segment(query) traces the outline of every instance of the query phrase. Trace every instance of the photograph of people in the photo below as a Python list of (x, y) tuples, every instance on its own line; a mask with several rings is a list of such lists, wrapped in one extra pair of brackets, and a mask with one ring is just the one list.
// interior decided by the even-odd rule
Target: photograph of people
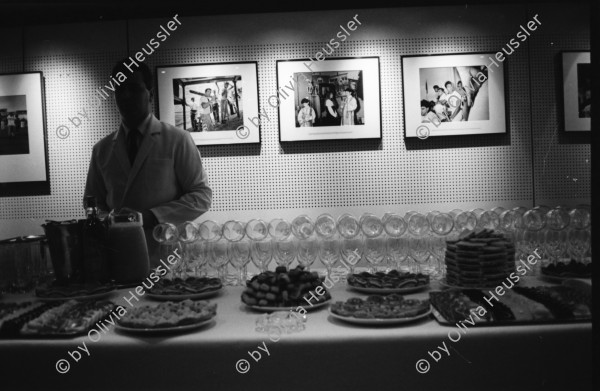
[(334, 92), (330, 91), (326, 94), (325, 107), (326, 108), (325, 115), (324, 124), (327, 126), (336, 126), (340, 124), (340, 117), (338, 113), (338, 105), (335, 96)]
[[(176, 127), (190, 132), (215, 131), (235, 131), (243, 122), (242, 110), (243, 104), (241, 97), (237, 92), (242, 90), (242, 75), (210, 75), (212, 76), (177, 78), (172, 79), (174, 95), (173, 112), (173, 123)], [(232, 117), (230, 113), (237, 113)]]
[(425, 100), (421, 100), (421, 112), (422, 122), (436, 123), (441, 122), (441, 120), (436, 114), (433, 109), (435, 104), (434, 102)]
[(307, 98), (309, 106), (315, 111), (315, 117), (310, 126), (315, 127), (325, 127), (345, 125), (359, 126), (365, 124), (365, 114), (363, 96), (363, 70), (345, 70), (333, 71), (329, 70), (320, 72), (301, 72), (293, 74), (294, 79), (292, 83), (296, 86), (294, 95), (295, 103), (295, 127), (302, 126), (298, 120), (299, 112), (303, 107), (302, 100)]
[(205, 131), (214, 131), (213, 121), (211, 115), (212, 110), (211, 93), (211, 89), (206, 87), (204, 95), (200, 96), (200, 106), (199, 114), (201, 122), (202, 130)]
[(586, 63), (584, 64), (577, 64), (578, 93), (579, 107), (579, 118), (591, 118), (591, 89), (592, 85), (591, 78), (591, 64)]
[[(421, 99), (430, 102), (434, 102), (433, 111), (442, 122), (453, 122), (468, 121), (489, 120), (489, 99), (487, 73), (487, 66), (469, 66), (426, 68), (419, 69), (421, 92)], [(432, 90), (428, 87), (433, 85)]]
[(190, 113), (191, 131), (198, 131), (198, 126), (197, 119), (198, 111), (200, 106), (198, 102), (195, 97), (191, 97), (189, 103), (186, 103), (187, 106), (190, 107)]
[(346, 88), (345, 93), (346, 94), (342, 104), (342, 111), (341, 124), (342, 126), (347, 125), (355, 125), (355, 120), (354, 116), (356, 108), (358, 107), (356, 98), (355, 97), (355, 91), (350, 88)]
[(310, 102), (308, 98), (303, 98), (301, 102), (301, 107), (298, 114), (297, 120), (301, 127), (312, 127), (315, 119), (316, 119), (316, 115), (314, 109), (310, 106)]

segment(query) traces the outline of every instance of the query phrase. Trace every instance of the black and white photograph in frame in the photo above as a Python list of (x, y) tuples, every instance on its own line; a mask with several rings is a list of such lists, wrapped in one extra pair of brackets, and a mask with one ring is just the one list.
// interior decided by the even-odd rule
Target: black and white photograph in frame
[(276, 96), (269, 97), (269, 104), (279, 108), (280, 142), (296, 141), (381, 138), (379, 63), (379, 57), (358, 57), (356, 58), (334, 58), (321, 61), (299, 60), (277, 60), (277, 78), (278, 92)]
[(506, 119), (503, 62), (492, 63), (493, 53), (481, 53), (479, 54), (408, 56), (402, 58), (405, 133), (406, 137), (418, 137), (462, 135), (506, 132)]
[(562, 52), (562, 59), (563, 81), (563, 92), (565, 131), (591, 131), (591, 109), (592, 69), (590, 61), (590, 52)]
[(0, 75), (0, 187), (2, 196), (29, 195), (38, 195), (49, 194), (49, 185), (46, 148), (47, 144), (45, 129), (43, 91), (43, 77), (41, 72), (5, 74)]
[(189, 132), (197, 145), (207, 145), (253, 143), (260, 143), (259, 121), (252, 122), (252, 119), (258, 117), (257, 62), (243, 62), (239, 63), (226, 63), (162, 66), (156, 68), (158, 91), (159, 114), (160, 120)]

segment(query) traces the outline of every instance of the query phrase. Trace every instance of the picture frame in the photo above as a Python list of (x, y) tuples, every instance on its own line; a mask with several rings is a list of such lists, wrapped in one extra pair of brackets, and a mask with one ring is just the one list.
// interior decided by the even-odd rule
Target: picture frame
[(562, 59), (563, 95), (564, 130), (568, 132), (579, 131), (591, 131), (591, 111), (592, 69), (589, 51), (582, 51), (574, 52), (566, 51), (561, 53)]
[(381, 106), (380, 61), (379, 57), (367, 57), (328, 58), (320, 61), (298, 60), (278, 60), (276, 64), (277, 68), (277, 93), (268, 97), (268, 104), (278, 108), (279, 134), (279, 142), (291, 142), (325, 140), (358, 139), (381, 139)]
[[(156, 66), (159, 116), (160, 120), (190, 132), (196, 145), (219, 145), (260, 143), (260, 130), (258, 92), (258, 77), (257, 62), (229, 62), (217, 63)], [(210, 97), (206, 94), (210, 87)]]
[(42, 72), (27, 72), (25, 73), (16, 73), (0, 74), (0, 196), (4, 197), (46, 195), (50, 195), (50, 187), (48, 163), (48, 147), (45, 116), (44, 81)]
[(405, 137), (417, 137), (423, 139), (433, 136), (446, 136), (507, 133), (507, 119), (504, 62), (505, 58), (499, 58), (498, 53), (469, 53), (467, 54), (447, 54), (402, 56), (403, 101)]

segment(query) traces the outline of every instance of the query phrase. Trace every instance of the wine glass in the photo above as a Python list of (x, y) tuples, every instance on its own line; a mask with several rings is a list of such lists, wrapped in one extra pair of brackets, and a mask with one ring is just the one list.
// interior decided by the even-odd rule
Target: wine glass
[(322, 238), (329, 238), (333, 237), (336, 233), (336, 222), (334, 218), (329, 214), (322, 214), (318, 216), (315, 222), (315, 230), (318, 236)]
[(582, 207), (576, 207), (569, 212), (570, 219), (572, 227), (580, 230), (584, 230), (590, 227), (591, 223), (591, 215), (589, 209)]
[(190, 259), (192, 263), (191, 268), (195, 277), (202, 277), (206, 275), (204, 271), (206, 265), (207, 265), (209, 257), (208, 250), (208, 244), (198, 235), (196, 240), (190, 244)]
[(381, 264), (385, 259), (387, 254), (386, 241), (386, 235), (381, 235), (374, 237), (366, 237), (364, 244), (364, 251), (363, 253), (367, 261), (371, 266), (370, 273), (377, 273), (377, 266)]
[(476, 216), (477, 220), (476, 229), (483, 229), (494, 230), (498, 227), (499, 223), (499, 216), (493, 211), (486, 211), (482, 209), (476, 209), (472, 211)]
[(247, 239), (242, 239), (238, 241), (233, 241), (229, 243), (227, 251), (230, 262), (234, 268), (238, 271), (238, 276), (237, 285), (242, 286), (246, 286), (247, 274), (247, 264), (249, 263), (251, 254), (251, 241)]
[(262, 273), (267, 272), (269, 264), (271, 262), (273, 254), (273, 244), (271, 240), (267, 239), (261, 240), (253, 240), (251, 243), (251, 259), (255, 266), (259, 268)]
[(409, 243), (409, 253), (410, 257), (414, 260), (417, 266), (418, 271), (422, 273), (428, 273), (429, 269), (427, 265), (427, 261), (431, 255), (430, 248), (430, 243), (429, 239), (425, 236), (411, 236)]
[(362, 231), (364, 235), (368, 238), (373, 238), (378, 237), (382, 233), (384, 228), (382, 221), (375, 215), (370, 213), (364, 213), (361, 217), (359, 222)]
[(567, 235), (568, 243), (569, 253), (574, 257), (577, 262), (583, 263), (584, 257), (590, 245), (591, 238), (589, 230), (585, 229), (579, 229), (573, 228), (568, 231), (568, 237)]
[(473, 212), (469, 211), (464, 211), (456, 216), (455, 221), (455, 226), (457, 231), (461, 234), (465, 234), (466, 232), (470, 232), (474, 230), (477, 226), (477, 217)]
[(416, 212), (410, 213), (405, 218), (407, 222), (408, 230), (411, 234), (418, 237), (426, 234), (430, 229), (430, 225), (425, 215)]
[(245, 235), (245, 227), (243, 223), (239, 221), (235, 220), (230, 220), (223, 224), (222, 230), (222, 234), (224, 238), (230, 242), (235, 242), (239, 241), (243, 239)]
[(427, 217), (430, 227), (431, 231), (435, 234), (439, 236), (444, 237), (449, 234), (453, 230), (454, 226), (454, 221), (451, 215), (446, 213), (442, 213), (435, 211), (437, 212), (431, 212)]
[(293, 238), (287, 237), (289, 238), (278, 240), (273, 240), (273, 253), (277, 266), (283, 266), (289, 269), (289, 266), (294, 260), (297, 254), (297, 241)]
[(331, 277), (331, 270), (340, 257), (340, 244), (336, 237), (331, 237), (329, 238), (323, 238), (319, 239), (318, 244), (318, 254), (319, 258), (322, 263), (326, 268), (327, 278), (330, 279)]
[[(206, 220), (200, 224), (198, 232), (201, 238), (205, 241), (207, 248), (207, 263), (211, 268), (216, 269), (217, 275), (220, 275), (223, 271), (219, 270), (223, 265), (222, 253), (223, 251), (222, 247), (225, 247), (225, 253), (226, 251), (226, 244), (222, 246), (220, 244), (215, 251), (214, 243), (221, 242), (223, 232), (222, 230), (222, 226), (211, 220)], [(219, 258), (215, 259), (215, 253)], [(224, 239), (222, 243), (226, 242)]]
[(298, 263), (302, 266), (308, 271), (310, 267), (315, 261), (318, 255), (318, 245), (316, 237), (312, 236), (305, 239), (299, 240), (298, 245)]
[(337, 223), (338, 231), (341, 237), (340, 249), (342, 261), (347, 268), (350, 275), (354, 274), (354, 269), (356, 265), (360, 260), (363, 254), (364, 244), (359, 221), (353, 216), (349, 214), (344, 214), (339, 217)]
[(312, 236), (315, 228), (314, 223), (308, 216), (304, 215), (300, 215), (292, 220), (291, 229), (293, 235), (300, 240), (306, 239)]
[(516, 229), (520, 229), (524, 228), (524, 223), (523, 218), (524, 214), (528, 211), (528, 208), (521, 206), (511, 209), (514, 213), (514, 226)]
[[(179, 235), (176, 226), (170, 223), (159, 223), (153, 229), (153, 237), (159, 244), (159, 259), (166, 259), (181, 247), (178, 240)], [(175, 277), (175, 270), (171, 268), (167, 278), (174, 279)]]
[(179, 266), (177, 269), (178, 277), (185, 279), (194, 274), (192, 269), (193, 265), (192, 259), (193, 257), (193, 246), (195, 242), (199, 237), (199, 228), (197, 224), (188, 220), (178, 227), (178, 239), (181, 244), (182, 250), (182, 258)]
[(291, 227), (289, 223), (285, 220), (280, 218), (276, 218), (270, 222), (268, 227), (268, 231), (272, 238), (277, 241), (286, 239), (290, 236), (291, 232)]
[(550, 210), (546, 213), (546, 219), (548, 228), (555, 230), (562, 230), (569, 226), (571, 218), (569, 212), (566, 208), (561, 207), (557, 207)]
[[(245, 235), (245, 227), (242, 222), (235, 220), (230, 220), (223, 224), (222, 233), (223, 231), (223, 236), (227, 241), (227, 256), (230, 263), (238, 273), (238, 277), (234, 280), (227, 282), (229, 283), (236, 284), (240, 282), (240, 274), (243, 268), (244, 277), (246, 275), (245, 266), (249, 262), (249, 258), (244, 261), (243, 257), (239, 257), (234, 261), (232, 258), (236, 251), (243, 251), (244, 245), (237, 246), (235, 252), (233, 247), (233, 245), (242, 241)], [(249, 243), (247, 243), (248, 255), (249, 257)], [(225, 264), (224, 268), (226, 268)]]
[(523, 220), (524, 228), (529, 230), (538, 231), (542, 230), (546, 224), (546, 215), (544, 214), (542, 209), (538, 209), (534, 208), (534, 209), (529, 210), (523, 214)]
[(562, 230), (558, 230), (548, 229), (544, 234), (543, 242), (543, 246), (544, 250), (548, 256), (550, 263), (555, 265), (559, 263), (560, 257), (566, 252), (567, 248), (567, 236), (566, 231)]
[(434, 276), (437, 280), (443, 278), (445, 265), (444, 261), (446, 246), (446, 237), (453, 231), (454, 225), (454, 220), (449, 214), (443, 213), (437, 213), (429, 219), (431, 228), (431, 230), (435, 235), (430, 238), (432, 260), (434, 261)]
[(408, 253), (407, 249), (403, 248), (404, 243), (401, 239), (402, 235), (404, 235), (408, 228), (408, 225), (402, 216), (396, 213), (387, 213), (383, 215), (382, 223), (383, 221), (384, 230), (387, 235), (386, 242), (386, 252), (396, 270), (400, 271), (401, 267), (401, 262), (404, 261)]
[(247, 236), (254, 241), (258, 241), (266, 239), (269, 233), (267, 224), (263, 221), (259, 219), (251, 219), (246, 225), (245, 231)]
[(208, 243), (210, 255), (209, 260), (209, 264), (213, 269), (217, 271), (217, 276), (223, 283), (227, 282), (226, 266), (229, 262), (228, 251), (228, 241), (222, 237), (217, 240)]

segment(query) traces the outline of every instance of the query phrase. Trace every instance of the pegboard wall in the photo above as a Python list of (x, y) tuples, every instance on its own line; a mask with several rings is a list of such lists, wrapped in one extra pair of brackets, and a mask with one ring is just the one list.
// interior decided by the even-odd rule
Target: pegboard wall
[[(299, 43), (278, 42), (276, 34), (263, 44), (186, 47), (158, 50), (145, 61), (150, 66), (247, 61), (258, 61), (259, 103), (271, 120), (261, 123), (261, 145), (207, 146), (200, 149), (214, 196), (211, 210), (215, 212), (251, 212), (257, 215), (276, 210), (364, 207), (387, 205), (444, 204), (450, 209), (456, 204), (503, 204), (513, 201), (528, 200), (530, 206), (536, 202), (534, 197), (557, 198), (590, 197), (589, 163), (590, 153), (589, 144), (559, 145), (557, 134), (556, 117), (540, 114), (539, 107), (556, 107), (551, 87), (541, 94), (535, 88), (553, 68), (552, 58), (558, 49), (528, 42), (513, 53), (505, 63), (507, 110), (509, 117), (507, 134), (417, 139), (404, 139), (401, 55), (452, 54), (499, 51), (514, 35), (514, 31), (497, 33), (428, 37), (361, 39), (343, 42), (331, 57), (379, 56), (380, 62), (382, 139), (374, 141), (350, 140), (280, 144), (278, 134), (278, 110), (267, 103), (268, 97), (276, 92), (276, 61), (283, 59), (308, 59), (327, 43), (319, 41)], [(87, 99), (97, 88), (106, 84), (111, 67), (125, 53), (105, 51), (64, 55), (26, 56), (24, 62), (2, 60), (0, 72), (29, 71), (43, 71), (45, 82), (51, 196), (0, 198), (0, 219), (72, 218), (83, 216), (82, 198), (92, 146), (103, 137), (117, 129), (120, 119), (113, 100), (102, 101), (98, 107), (91, 107)], [(562, 37), (560, 46), (570, 50), (589, 47), (589, 36), (579, 35)], [(57, 129), (62, 124), (70, 127), (68, 138), (58, 138)], [(567, 181), (557, 181), (566, 174), (579, 178), (575, 185)], [(574, 153), (583, 160), (573, 163), (571, 157)], [(76, 116), (82, 121), (78, 127), (71, 121)], [(534, 96), (539, 98), (539, 103), (529, 104)]]

